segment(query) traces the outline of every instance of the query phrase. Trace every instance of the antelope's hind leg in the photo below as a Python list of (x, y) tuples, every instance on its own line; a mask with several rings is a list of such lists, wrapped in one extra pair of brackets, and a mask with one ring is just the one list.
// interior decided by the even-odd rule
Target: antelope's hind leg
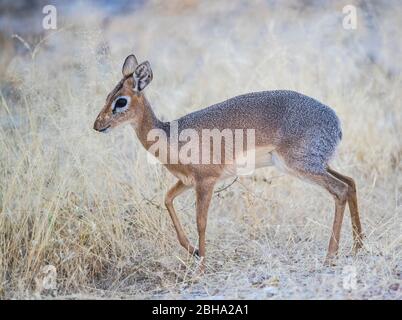
[(345, 183), (328, 173), (320, 160), (309, 157), (309, 161), (299, 157), (295, 157), (290, 151), (286, 153), (280, 154), (278, 158), (287, 172), (299, 178), (320, 186), (327, 190), (333, 197), (335, 202), (335, 213), (327, 255), (325, 262), (326, 265), (334, 265), (334, 260), (338, 252), (340, 237), (340, 235), (345, 208), (348, 196), (348, 192), (349, 186)]
[(343, 175), (328, 167), (327, 170), (330, 174), (345, 183), (349, 186), (348, 195), (348, 203), (351, 216), (354, 243), (353, 247), (355, 252), (363, 246), (363, 236), (359, 213), (358, 206), (356, 185), (353, 179), (349, 177)]
[(327, 255), (325, 262), (326, 265), (334, 265), (334, 260), (338, 252), (342, 223), (347, 200), (348, 194), (348, 185), (343, 182), (332, 176), (328, 173), (324, 171), (321, 173), (309, 173), (298, 171), (298, 176), (324, 188), (333, 196), (335, 203), (335, 214), (332, 229), (332, 231), (329, 243)]
[(319, 134), (323, 131), (311, 131), (300, 137), (285, 141), (277, 150), (277, 158), (279, 163), (279, 167), (283, 167), (291, 174), (320, 186), (327, 190), (333, 196), (335, 203), (335, 214), (325, 264), (332, 265), (338, 252), (341, 228), (349, 190), (349, 185), (330, 174), (327, 170), (327, 163), (336, 148), (336, 139), (329, 135)]

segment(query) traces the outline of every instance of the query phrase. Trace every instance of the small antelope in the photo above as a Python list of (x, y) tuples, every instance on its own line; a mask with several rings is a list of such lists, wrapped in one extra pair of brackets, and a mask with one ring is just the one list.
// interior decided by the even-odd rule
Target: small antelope
[[(332, 109), (314, 99), (293, 91), (278, 90), (252, 93), (241, 95), (184, 116), (177, 120), (178, 130), (192, 129), (200, 133), (205, 129), (255, 129), (255, 168), (274, 165), (283, 171), (323, 187), (332, 195), (335, 201), (335, 216), (326, 260), (326, 264), (332, 264), (337, 253), (339, 244), (341, 227), (346, 203), (348, 203), (351, 215), (355, 251), (362, 246), (362, 232), (358, 209), (355, 183), (353, 179), (343, 175), (330, 168), (328, 164), (342, 136), (339, 119)], [(215, 185), (218, 181), (236, 175), (236, 164), (236, 157), (232, 163), (195, 164), (171, 163), (167, 161), (164, 165), (179, 181), (166, 193), (165, 204), (171, 218), (180, 243), (190, 254), (200, 257), (200, 270), (205, 271), (205, 256), (206, 252), (205, 237), (208, 210)], [(94, 123), (94, 130), (101, 132), (106, 132), (123, 123), (131, 124), (143, 146), (149, 151), (152, 144), (147, 138), (150, 131), (154, 129), (162, 130), (169, 138), (170, 122), (162, 122), (157, 118), (143, 92), (145, 88), (154, 78), (149, 62), (138, 63), (135, 55), (129, 55), (124, 62), (122, 70), (123, 78), (106, 98), (106, 103)], [(173, 204), (175, 198), (190, 188), (196, 188), (196, 219), (199, 239), (198, 250), (190, 243), (176, 214)]]

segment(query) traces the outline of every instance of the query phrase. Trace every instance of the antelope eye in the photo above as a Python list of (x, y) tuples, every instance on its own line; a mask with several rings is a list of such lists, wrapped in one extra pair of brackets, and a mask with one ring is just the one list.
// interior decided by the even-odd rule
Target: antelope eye
[(113, 102), (112, 109), (113, 114), (117, 113), (121, 113), (125, 112), (128, 109), (130, 101), (130, 97), (126, 96), (123, 96), (119, 97)]
[(116, 101), (115, 106), (117, 108), (121, 108), (125, 107), (127, 103), (127, 99), (123, 98), (120, 98)]

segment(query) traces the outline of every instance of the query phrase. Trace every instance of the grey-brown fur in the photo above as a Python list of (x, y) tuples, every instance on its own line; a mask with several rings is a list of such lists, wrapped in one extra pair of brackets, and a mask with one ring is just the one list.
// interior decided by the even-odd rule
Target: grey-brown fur
[(256, 147), (272, 144), (276, 150), (284, 159), (290, 167), (312, 173), (318, 173), (324, 171), (342, 136), (339, 119), (331, 108), (312, 98), (294, 91), (282, 90), (276, 90), (251, 93), (235, 97), (214, 105), (186, 115), (178, 120), (179, 131), (188, 128), (199, 130), (217, 128), (221, 130), (226, 128), (233, 129), (256, 129)]

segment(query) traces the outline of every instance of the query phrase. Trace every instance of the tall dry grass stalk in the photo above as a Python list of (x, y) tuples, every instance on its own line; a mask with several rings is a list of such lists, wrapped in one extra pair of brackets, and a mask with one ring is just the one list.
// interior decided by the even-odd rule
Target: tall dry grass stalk
[[(401, 156), (402, 109), (402, 82), (400, 61), (401, 8), (389, 3), (362, 6), (358, 30), (342, 29), (342, 7), (328, 3), (325, 7), (290, 2), (286, 5), (250, 4), (239, 2), (190, 2), (183, 6), (151, 2), (136, 10), (104, 21), (105, 13), (99, 8), (83, 7), (64, 19), (64, 29), (47, 38), (34, 56), (22, 53), (15, 56), (1, 80), (0, 103), (0, 298), (63, 297), (196, 298), (200, 297), (241, 298), (401, 298), (402, 262)], [(188, 112), (245, 92), (285, 88), (304, 92), (333, 107), (342, 120), (344, 135), (334, 166), (357, 181), (366, 250), (356, 257), (349, 255), (352, 243), (349, 215), (345, 214), (339, 265), (329, 269), (322, 266), (333, 216), (332, 201), (324, 192), (271, 169), (259, 170), (254, 177), (243, 178), (213, 198), (207, 230), (208, 267), (206, 276), (195, 283), (192, 276), (197, 264), (179, 247), (163, 201), (163, 195), (174, 180), (162, 167), (148, 164), (145, 154), (130, 127), (121, 128), (106, 136), (92, 131), (92, 124), (108, 93), (119, 79), (123, 58), (133, 51), (141, 60), (150, 59), (155, 77), (146, 94), (160, 117), (171, 120)], [(193, 194), (188, 193), (176, 201), (179, 215), (193, 242), (196, 238)], [(348, 291), (342, 286), (345, 266), (353, 266), (358, 280), (357, 287)]]

